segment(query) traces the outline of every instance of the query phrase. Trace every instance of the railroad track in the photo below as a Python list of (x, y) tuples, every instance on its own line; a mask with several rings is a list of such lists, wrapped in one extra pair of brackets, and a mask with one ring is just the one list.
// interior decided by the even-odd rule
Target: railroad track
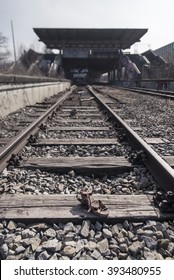
[(174, 165), (174, 146), (173, 137), (174, 133), (173, 128), (173, 99), (154, 97), (156, 96), (148, 96), (118, 89), (106, 88), (101, 90), (115, 101), (113, 109), (117, 112), (119, 116), (129, 124), (148, 144), (152, 146), (155, 151), (162, 157), (173, 167)]
[[(37, 119), (0, 150), (1, 172), (7, 164), (13, 175), (20, 178), (19, 172), (31, 174), (25, 183), (18, 180), (19, 185), (14, 188), (9, 188), (1, 198), (1, 207), (0, 218), (7, 220), (31, 221), (36, 220), (53, 221), (80, 221), (84, 219), (113, 221), (129, 219), (133, 220), (162, 219), (173, 218), (173, 213), (166, 213), (160, 211), (154, 204), (155, 186), (156, 192), (160, 186), (151, 184), (145, 176), (137, 183), (136, 187), (132, 187), (132, 181), (130, 174), (135, 174), (135, 169), (140, 168), (145, 164), (164, 190), (165, 191), (173, 191), (174, 173), (173, 169), (142, 139), (112, 110), (114, 103), (111, 98), (95, 92), (93, 88), (73, 90), (65, 94), (52, 106), (46, 112), (42, 112), (44, 108), (40, 106), (36, 107), (38, 111), (29, 115), (31, 120), (32, 116)], [(102, 201), (109, 211), (109, 216), (99, 216), (91, 211), (87, 212), (86, 208), (77, 201), (76, 194), (84, 187), (88, 188), (96, 201)], [(69, 182), (67, 189), (60, 180), (56, 183), (57, 176), (68, 176)], [(42, 176), (43, 184), (36, 188), (38, 173)], [(119, 187), (119, 175), (123, 173), (122, 183)], [(77, 176), (88, 176), (87, 182), (81, 178)], [(100, 183), (105, 185), (98, 190), (97, 186)], [(127, 140), (134, 146), (134, 151)], [(37, 194), (37, 197), (33, 196), (26, 194)], [(110, 186), (116, 182), (115, 188)], [(54, 174), (52, 179), (50, 173)], [(111, 180), (114, 175), (114, 182)]]
[[(54, 115), (55, 111), (66, 98), (70, 95), (71, 91), (69, 91), (69, 92), (62, 96), (57, 103), (56, 102), (53, 106), (40, 116), (40, 111), (38, 115), (36, 114), (35, 113), (34, 118), (39, 117), (35, 120), (37, 121), (34, 121), (25, 129), (10, 141), (0, 152), (0, 172), (5, 168), (8, 162), (12, 156), (16, 156), (23, 146), (29, 141), (29, 137), (30, 137), (38, 131), (40, 125), (52, 114)], [(20, 129), (18, 126), (17, 131)], [(1, 140), (1, 143), (3, 143), (3, 140)], [(28, 116), (31, 118), (31, 115)]]
[(174, 92), (172, 91), (163, 90), (159, 90), (147, 88), (129, 87), (131, 88), (120, 87), (119, 88), (124, 90), (126, 91), (130, 91), (140, 93), (142, 94), (156, 96), (162, 98), (169, 98), (173, 100), (174, 98)]

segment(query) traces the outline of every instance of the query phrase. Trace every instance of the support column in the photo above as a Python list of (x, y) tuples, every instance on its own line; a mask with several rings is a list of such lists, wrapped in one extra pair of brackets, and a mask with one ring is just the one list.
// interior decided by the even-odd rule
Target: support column
[(121, 81), (122, 75), (122, 60), (121, 62), (122, 52), (120, 48), (119, 55), (118, 66), (117, 71), (117, 75), (118, 83), (122, 82)]
[(116, 76), (116, 70), (114, 66), (113, 75), (113, 81), (115, 84)]
[(110, 82), (111, 78), (111, 73), (112, 72), (108, 71), (108, 82)]

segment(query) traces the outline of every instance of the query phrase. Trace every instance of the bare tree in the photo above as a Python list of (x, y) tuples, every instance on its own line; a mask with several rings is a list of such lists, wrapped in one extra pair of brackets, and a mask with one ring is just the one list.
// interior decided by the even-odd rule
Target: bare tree
[(5, 65), (7, 64), (10, 53), (10, 52), (7, 47), (8, 42), (8, 38), (1, 33), (3, 32), (0, 32), (0, 65), (3, 66), (1, 65)]
[(27, 50), (26, 49), (25, 45), (22, 43), (21, 43), (18, 48), (18, 58), (19, 58), (25, 54)]

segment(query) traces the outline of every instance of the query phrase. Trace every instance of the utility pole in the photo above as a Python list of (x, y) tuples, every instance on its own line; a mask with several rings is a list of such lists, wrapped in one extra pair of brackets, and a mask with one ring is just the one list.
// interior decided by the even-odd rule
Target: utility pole
[(14, 56), (14, 60), (16, 64), (16, 54), (15, 41), (14, 35), (13, 24), (12, 19), (11, 22), (11, 26), (12, 36), (13, 44)]

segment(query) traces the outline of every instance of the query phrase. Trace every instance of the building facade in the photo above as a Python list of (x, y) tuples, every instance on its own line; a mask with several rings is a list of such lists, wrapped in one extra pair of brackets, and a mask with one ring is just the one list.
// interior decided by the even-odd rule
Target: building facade
[(162, 47), (155, 50), (154, 51), (155, 54), (162, 57), (167, 63), (171, 63), (174, 64), (174, 42), (171, 43), (166, 45)]

